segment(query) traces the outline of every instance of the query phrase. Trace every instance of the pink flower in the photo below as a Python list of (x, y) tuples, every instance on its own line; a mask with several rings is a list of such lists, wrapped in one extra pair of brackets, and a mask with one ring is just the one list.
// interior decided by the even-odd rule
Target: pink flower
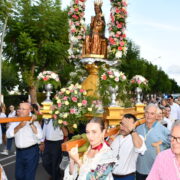
[(80, 10), (77, 8), (75, 8), (74, 11), (78, 12)]
[(75, 102), (77, 102), (77, 97), (72, 97), (72, 101)]
[(119, 45), (118, 50), (121, 51), (122, 49), (121, 45), (120, 47)]
[(120, 11), (117, 7), (116, 9), (116, 13), (120, 13)]
[(58, 107), (60, 108), (62, 104), (60, 103), (58, 103)]
[(114, 79), (117, 83), (119, 81), (119, 77), (117, 77)]
[(65, 96), (64, 95), (63, 100), (67, 100), (68, 98), (69, 97)]
[(124, 40), (123, 42), (122, 40), (120, 43), (121, 46), (124, 46), (125, 44)]
[(70, 109), (70, 114), (75, 114), (76, 112), (77, 111), (73, 108), (74, 109)]
[(84, 89), (80, 89), (80, 91), (82, 94), (85, 90)]
[(141, 84), (141, 82), (138, 78), (137, 83), (140, 84)]
[(63, 123), (66, 127), (68, 124), (68, 122), (67, 121), (63, 121)]
[(117, 28), (122, 28), (122, 24), (117, 24)]
[(113, 75), (113, 72), (111, 71), (106, 72), (110, 75)]
[(109, 40), (110, 44), (115, 45), (116, 44), (114, 38), (110, 37), (109, 36)]
[(107, 78), (107, 77), (104, 73), (101, 77), (102, 80), (106, 80)]
[(82, 104), (85, 105), (87, 105), (87, 100), (82, 100)]
[(54, 119), (57, 119), (57, 115), (55, 113), (53, 116)]
[(44, 77), (43, 80), (46, 81), (50, 79), (48, 77)]

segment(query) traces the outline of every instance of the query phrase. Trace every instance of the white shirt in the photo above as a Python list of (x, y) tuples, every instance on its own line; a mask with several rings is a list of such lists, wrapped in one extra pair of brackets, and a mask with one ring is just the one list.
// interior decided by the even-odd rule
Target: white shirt
[(38, 134), (33, 133), (31, 126), (28, 124), (31, 122), (27, 122), (25, 126), (23, 128), (19, 129), (17, 133), (15, 135), (14, 132), (14, 128), (21, 122), (12, 122), (6, 132), (7, 139), (8, 138), (16, 137), (15, 138), (15, 143), (17, 148), (26, 148), (36, 144), (40, 143), (41, 140), (43, 136), (42, 130), (40, 125), (39, 122), (35, 121), (34, 124), (36, 126)]
[(180, 119), (180, 106), (178, 104), (174, 103), (171, 105), (170, 104), (171, 109), (170, 116), (171, 118), (176, 120), (179, 119)]
[(43, 127), (43, 137), (42, 141), (46, 140), (44, 139), (51, 141), (57, 141), (62, 140), (64, 139), (64, 135), (61, 129), (59, 128), (61, 127), (55, 127), (54, 128), (52, 119), (48, 121), (47, 122), (49, 123), (46, 123), (46, 120)]
[(16, 111), (14, 109), (14, 111), (9, 113), (8, 116), (8, 118), (12, 117), (16, 117)]
[(119, 153), (119, 159), (116, 164), (113, 171), (113, 174), (120, 175), (124, 175), (132, 173), (136, 171), (136, 164), (137, 158), (139, 153), (143, 155), (146, 150), (147, 150), (146, 146), (144, 142), (144, 138), (140, 135), (140, 137), (143, 141), (141, 148), (135, 148), (132, 140), (132, 136), (130, 135), (125, 136), (127, 137), (123, 137), (122, 135), (118, 135), (120, 136), (117, 136), (113, 142), (112, 141), (111, 147), (115, 156), (117, 157)]
[[(0, 144), (2, 144), (2, 134), (1, 123), (0, 126)], [(6, 114), (2, 112), (0, 114), (0, 118), (6, 118)]]
[(167, 129), (171, 131), (172, 125), (174, 121), (172, 119), (164, 117), (163, 120), (164, 121), (167, 123)]

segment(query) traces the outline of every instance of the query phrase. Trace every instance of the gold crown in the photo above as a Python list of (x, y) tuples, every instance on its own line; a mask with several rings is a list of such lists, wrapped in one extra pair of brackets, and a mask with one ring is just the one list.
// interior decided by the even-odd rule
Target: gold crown
[(100, 7), (103, 3), (103, 1), (101, 0), (94, 0), (94, 4), (96, 5), (100, 5)]

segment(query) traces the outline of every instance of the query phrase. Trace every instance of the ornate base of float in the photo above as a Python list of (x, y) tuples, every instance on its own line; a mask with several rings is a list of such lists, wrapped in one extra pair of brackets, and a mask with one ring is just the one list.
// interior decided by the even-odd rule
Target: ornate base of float
[(48, 119), (52, 118), (52, 116), (51, 111), (52, 113), (51, 107), (53, 103), (54, 102), (49, 101), (45, 101), (41, 103), (43, 106), (43, 108), (39, 111), (43, 114), (42, 117), (44, 119)]
[(145, 105), (141, 104), (140, 106), (139, 104), (134, 107), (130, 108), (116, 107), (107, 107), (105, 108), (105, 112), (103, 116), (103, 117), (105, 120), (107, 125), (110, 126), (114, 126), (118, 125), (122, 118), (124, 114), (130, 113), (134, 115), (139, 119), (142, 119), (144, 116), (144, 109)]

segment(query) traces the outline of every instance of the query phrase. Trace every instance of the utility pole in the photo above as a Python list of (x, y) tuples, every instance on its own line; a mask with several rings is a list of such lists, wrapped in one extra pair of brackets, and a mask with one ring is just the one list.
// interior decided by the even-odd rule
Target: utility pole
[(8, 18), (8, 16), (6, 16), (3, 27), (2, 32), (1, 38), (0, 51), (0, 106), (2, 102), (2, 55), (4, 42), (5, 32), (7, 24)]

